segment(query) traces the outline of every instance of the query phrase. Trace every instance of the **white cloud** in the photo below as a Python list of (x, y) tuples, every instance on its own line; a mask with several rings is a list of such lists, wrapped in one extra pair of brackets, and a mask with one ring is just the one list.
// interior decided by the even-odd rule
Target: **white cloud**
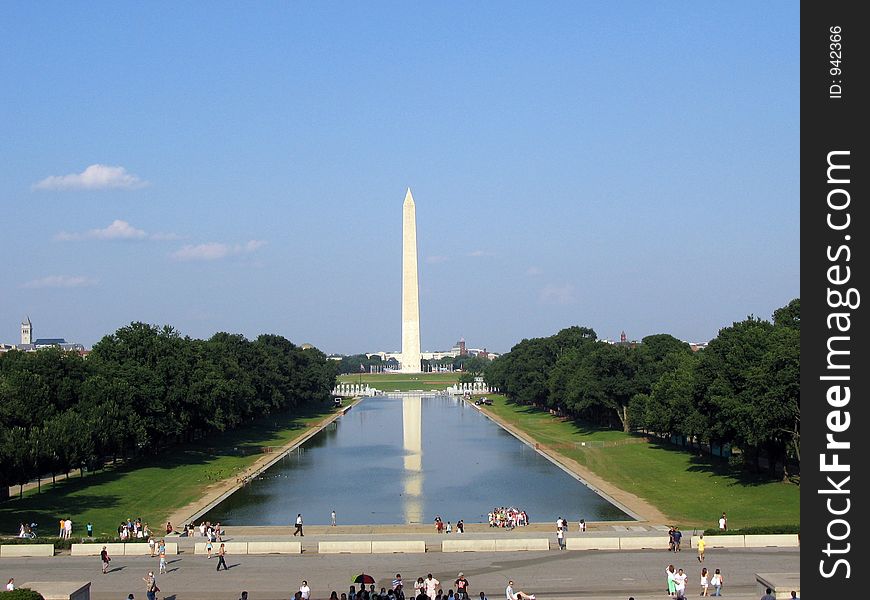
[(548, 284), (539, 292), (539, 300), (542, 304), (561, 305), (567, 305), (576, 303), (578, 299), (575, 287), (570, 284), (558, 285), (552, 284)]
[(40, 288), (70, 288), (90, 286), (96, 284), (98, 280), (82, 276), (57, 275), (53, 275), (23, 283), (20, 287), (33, 289)]
[(544, 272), (543, 271), (542, 269), (536, 266), (530, 266), (526, 271), (526, 275), (529, 276), (535, 276), (540, 275)]
[(159, 233), (149, 234), (143, 230), (136, 228), (126, 221), (122, 220), (114, 220), (111, 224), (104, 228), (100, 229), (92, 229), (83, 233), (77, 233), (61, 232), (55, 235), (54, 239), (58, 241), (106, 240), (112, 241), (115, 240), (137, 240), (148, 239), (156, 241), (169, 241), (183, 239), (183, 236), (173, 233)]
[(479, 249), (468, 253), (469, 258), (470, 257), (479, 257), (492, 256), (496, 255), (492, 252)]
[(95, 164), (89, 166), (81, 173), (47, 177), (32, 186), (36, 190), (88, 190), (111, 189), (137, 189), (149, 184), (135, 175), (128, 173), (124, 167)]
[(60, 241), (72, 241), (92, 239), (99, 240), (130, 240), (143, 239), (147, 237), (146, 232), (131, 226), (128, 222), (121, 220), (115, 220), (108, 226), (101, 229), (93, 229), (83, 233), (73, 233), (61, 232), (54, 237)]
[(230, 244), (213, 242), (195, 245), (186, 245), (181, 248), (170, 255), (174, 260), (182, 261), (203, 260), (216, 260), (232, 256), (253, 253), (267, 243), (261, 240), (251, 240), (243, 244)]
[(437, 264), (446, 262), (449, 260), (447, 256), (439, 255), (435, 255), (426, 257), (426, 262), (430, 264)]

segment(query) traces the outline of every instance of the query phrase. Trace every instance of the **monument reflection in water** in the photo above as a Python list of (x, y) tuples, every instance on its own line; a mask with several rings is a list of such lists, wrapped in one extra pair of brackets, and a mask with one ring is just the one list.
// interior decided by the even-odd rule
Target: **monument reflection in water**
[(338, 524), (431, 523), (438, 514), (445, 521), (485, 522), (487, 512), (496, 506), (513, 506), (527, 510), (532, 522), (555, 521), (560, 515), (570, 520), (628, 520), (629, 516), (461, 400), (442, 395), (431, 396), (397, 395), (366, 398), (343, 416), (207, 513), (203, 518), (228, 524), (289, 526), (301, 512), (306, 524), (328, 524), (330, 511), (335, 508)]

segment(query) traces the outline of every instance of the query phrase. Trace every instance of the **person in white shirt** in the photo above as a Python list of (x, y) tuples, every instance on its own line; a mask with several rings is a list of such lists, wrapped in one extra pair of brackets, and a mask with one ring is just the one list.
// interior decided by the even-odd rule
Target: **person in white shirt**
[(7, 583), (6, 586), (6, 590), (9, 591), (14, 591), (15, 588), (14, 583), (14, 578), (10, 578)]
[(306, 580), (303, 580), (300, 588), (299, 589), (302, 595), (303, 600), (310, 600), (311, 591)]
[(684, 573), (683, 569), (680, 568), (677, 573), (674, 577), (676, 592), (676, 597), (680, 599), (685, 598), (686, 581), (688, 576)]
[(72, 525), (72, 521), (68, 518), (67, 518), (64, 523), (64, 536), (67, 540), (71, 538)]
[(430, 599), (434, 600), (437, 592), (438, 587), (440, 584), (439, 580), (434, 578), (430, 572), (424, 582), (424, 586), (425, 592), (429, 597)]
[(510, 580), (507, 587), (506, 588), (505, 592), (506, 596), (506, 600), (515, 600), (515, 597), (513, 587), (513, 582), (514, 581)]
[(721, 517), (719, 519), (718, 523), (719, 529), (723, 531), (727, 530), (727, 521), (725, 512), (723, 512)]

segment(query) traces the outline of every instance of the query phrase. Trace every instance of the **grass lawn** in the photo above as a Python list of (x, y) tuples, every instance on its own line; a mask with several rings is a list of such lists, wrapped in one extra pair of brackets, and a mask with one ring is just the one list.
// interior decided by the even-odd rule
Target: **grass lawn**
[(443, 390), (457, 382), (460, 375), (458, 372), (448, 373), (420, 373), (416, 374), (406, 373), (394, 373), (372, 374), (364, 373), (339, 375), (339, 381), (343, 383), (356, 384), (367, 384), (374, 388), (384, 391)]
[(562, 454), (580, 463), (618, 487), (644, 498), (665, 514), (679, 527), (716, 528), (718, 518), (724, 510), (728, 516), (729, 530), (753, 526), (800, 524), (800, 486), (753, 475), (730, 467), (726, 460), (697, 454), (662, 443), (627, 443), (623, 445), (576, 447), (577, 442), (614, 442), (636, 438), (620, 431), (593, 429), (576, 422), (559, 420), (544, 410), (508, 403), (504, 396), (490, 395), (495, 403), (488, 410), (525, 431), (541, 443), (552, 447)]
[(250, 465), (262, 455), (260, 446), (281, 446), (303, 434), (308, 427), (324, 419), (336, 410), (332, 405), (324, 405), (292, 418), (282, 415), (273, 415), (245, 428), (166, 450), (159, 456), (140, 459), (125, 465), (51, 484), (43, 484), (41, 494), (34, 490), (26, 491), (22, 499), (16, 498), (0, 502), (0, 533), (16, 535), (20, 521), (38, 522), (40, 535), (56, 535), (59, 518), (70, 516), (74, 526), (74, 536), (83, 535), (86, 522), (93, 522), (95, 535), (112, 534), (122, 519), (141, 517), (154, 530), (160, 532), (169, 514), (201, 497), (205, 486), (234, 475)]

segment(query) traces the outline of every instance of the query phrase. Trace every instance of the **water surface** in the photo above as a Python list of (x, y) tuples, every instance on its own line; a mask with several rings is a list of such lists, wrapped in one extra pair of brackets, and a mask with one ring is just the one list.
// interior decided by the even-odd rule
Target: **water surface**
[(431, 523), (438, 514), (445, 521), (485, 522), (488, 511), (497, 506), (514, 506), (528, 511), (531, 521), (554, 521), (560, 516), (570, 520), (627, 520), (629, 516), (463, 401), (444, 395), (429, 396), (396, 395), (367, 398), (206, 514), (205, 519), (233, 525), (289, 525), (300, 512), (306, 524), (327, 524), (334, 508), (339, 524)]

